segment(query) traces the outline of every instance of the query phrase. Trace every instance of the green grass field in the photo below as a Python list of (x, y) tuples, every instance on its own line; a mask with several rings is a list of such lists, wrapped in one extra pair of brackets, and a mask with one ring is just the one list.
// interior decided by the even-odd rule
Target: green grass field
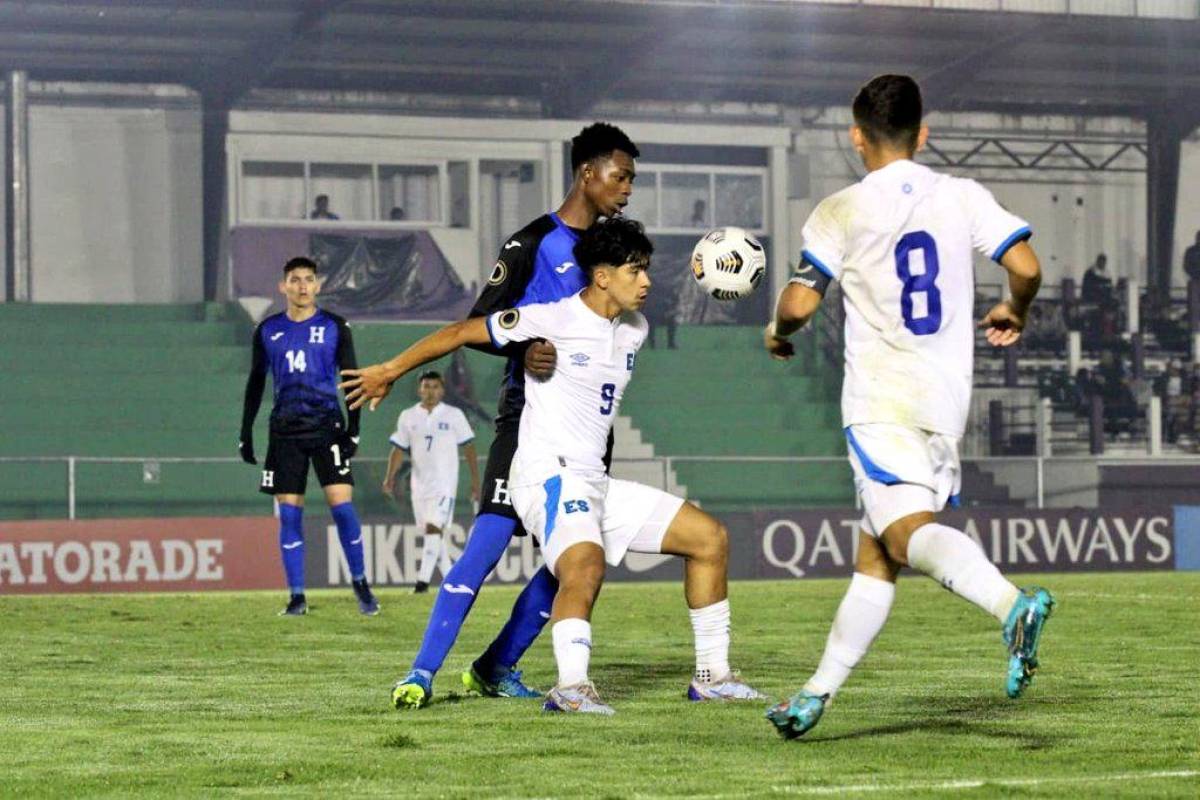
[[(691, 636), (679, 585), (614, 583), (602, 592), (594, 625), (593, 678), (619, 713), (610, 719), (542, 715), (539, 703), (460, 697), (458, 672), (497, 629), (515, 594), (512, 588), (487, 587), (437, 686), (434, 704), (418, 712), (399, 713), (388, 706), (389, 688), (413, 656), (432, 598), (384, 590), (384, 614), (371, 620), (358, 615), (349, 592), (315, 593), (307, 619), (277, 619), (281, 594), (0, 597), (0, 796), (260, 795), (454, 797), (848, 796), (1197, 797), (1200, 788), (1200, 573), (1039, 576), (1058, 596), (1059, 606), (1043, 640), (1043, 669), (1024, 701), (1008, 701), (1002, 689), (1004, 659), (997, 624), (921, 577), (903, 579), (891, 622), (818, 728), (802, 741), (783, 743), (763, 719), (764, 705), (696, 706), (682, 700), (692, 661)], [(732, 586), (735, 664), (773, 697), (792, 692), (814, 667), (845, 581), (739, 583)], [(527, 678), (543, 687), (552, 681), (553, 667), (547, 635), (526, 660)]]

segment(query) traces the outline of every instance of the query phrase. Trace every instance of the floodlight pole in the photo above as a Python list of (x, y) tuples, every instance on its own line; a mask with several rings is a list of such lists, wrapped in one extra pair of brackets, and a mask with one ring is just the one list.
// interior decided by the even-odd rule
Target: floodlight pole
[(204, 265), (203, 280), (204, 299), (209, 302), (219, 299), (219, 281), (224, 240), (227, 186), (226, 136), (228, 132), (230, 103), (228, 96), (212, 91), (201, 91), (202, 124), (201, 128), (202, 174), (203, 260)]
[(5, 103), (7, 114), (5, 129), (5, 162), (7, 179), (5, 183), (5, 287), (7, 301), (28, 301), (32, 299), (32, 274), (30, 240), (28, 104), (28, 79), (26, 71), (14, 70), (5, 75)]

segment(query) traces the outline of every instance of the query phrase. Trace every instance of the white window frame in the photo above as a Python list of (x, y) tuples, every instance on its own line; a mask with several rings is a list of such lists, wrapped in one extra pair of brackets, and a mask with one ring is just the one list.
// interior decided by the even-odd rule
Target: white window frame
[[(237, 201), (238, 217), (235, 224), (254, 226), (274, 226), (282, 224), (318, 227), (339, 227), (356, 228), (381, 226), (390, 228), (423, 230), (433, 227), (449, 227), (451, 200), (450, 196), (449, 163), (467, 159), (435, 159), (414, 157), (365, 159), (358, 157), (319, 156), (307, 159), (255, 155), (242, 156), (237, 163)], [(371, 191), (371, 219), (313, 220), (308, 218), (315, 198), (312, 180), (312, 166), (320, 164), (343, 164), (370, 167)], [(291, 164), (303, 164), (305, 218), (249, 217), (242, 213), (247, 206), (245, 194), (247, 184), (244, 165), (249, 162)], [(431, 220), (392, 220), (380, 218), (379, 198), (380, 194), (379, 167), (411, 167), (436, 167), (439, 193), (438, 218)]]
[[(659, 224), (645, 226), (648, 233), (663, 235), (683, 235), (702, 234), (721, 223), (716, 220), (716, 175), (754, 176), (760, 178), (762, 218), (758, 227), (746, 229), (757, 236), (767, 234), (771, 207), (769, 193), (770, 170), (766, 167), (658, 163), (638, 162), (639, 177), (648, 172), (653, 172), (655, 177), (656, 221), (662, 223), (662, 176), (664, 172), (699, 174), (707, 174), (709, 178), (708, 205), (713, 222), (702, 227), (663, 226)], [(634, 191), (639, 190), (636, 181)]]

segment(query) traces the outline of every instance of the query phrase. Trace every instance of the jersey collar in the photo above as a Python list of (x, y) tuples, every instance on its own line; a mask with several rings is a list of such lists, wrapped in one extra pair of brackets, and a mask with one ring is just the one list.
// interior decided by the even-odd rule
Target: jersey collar
[(550, 212), (549, 215), (559, 229), (563, 231), (575, 241), (579, 241), (580, 233), (565, 223), (556, 212)]

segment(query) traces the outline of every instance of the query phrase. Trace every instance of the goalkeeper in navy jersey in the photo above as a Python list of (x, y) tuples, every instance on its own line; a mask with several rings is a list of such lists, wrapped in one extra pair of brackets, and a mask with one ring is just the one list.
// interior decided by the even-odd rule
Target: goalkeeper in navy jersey
[(239, 451), (244, 462), (257, 465), (253, 444), (253, 424), (262, 400), (268, 368), (273, 378), (274, 400), (270, 418), (270, 437), (259, 490), (275, 497), (279, 509), (281, 554), (290, 594), (288, 605), (280, 614), (296, 616), (307, 614), (304, 573), (303, 506), (310, 462), (316, 473), (337, 528), (361, 613), (375, 616), (380, 608), (366, 581), (360, 523), (352, 502), (353, 480), (351, 460), (358, 446), (360, 410), (351, 410), (344, 418), (337, 386), (339, 369), (355, 368), (356, 361), (350, 327), (342, 317), (316, 307), (320, 285), (316, 263), (299, 256), (286, 262), (279, 288), (288, 301), (286, 310), (263, 320), (254, 332), (252, 365), (245, 392)]

